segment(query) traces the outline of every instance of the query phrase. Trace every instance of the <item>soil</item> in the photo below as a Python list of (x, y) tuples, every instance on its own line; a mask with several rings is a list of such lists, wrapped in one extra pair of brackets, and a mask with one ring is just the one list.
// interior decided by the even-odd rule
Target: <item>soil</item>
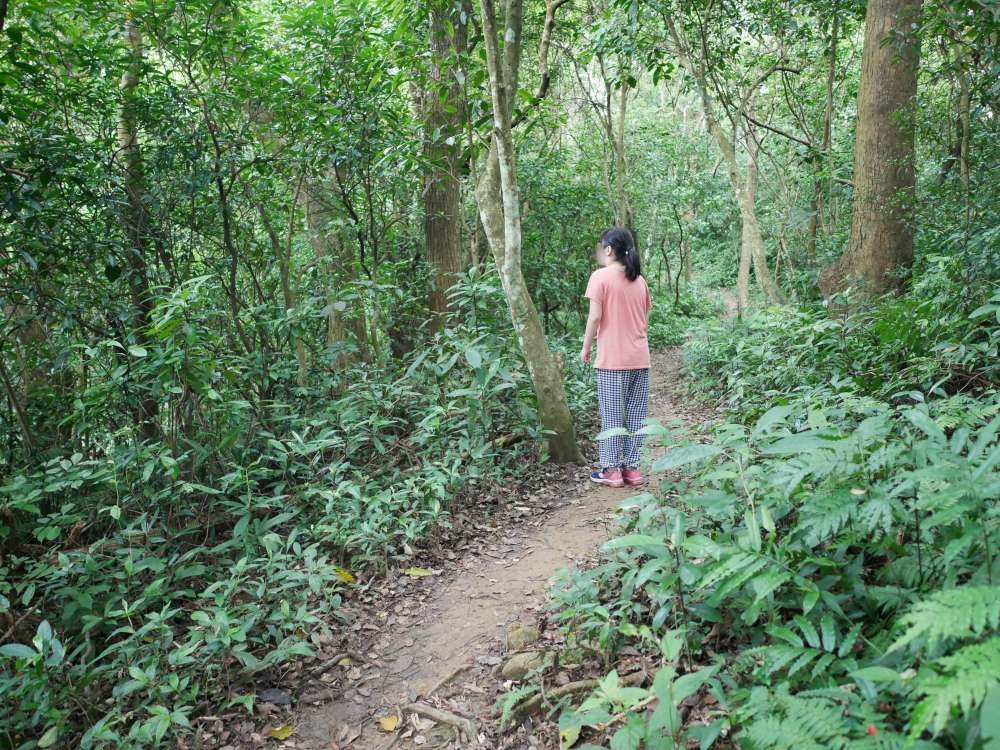
[[(541, 467), (537, 490), (525, 497), (518, 494), (493, 521), (471, 523), (473, 538), (450, 540), (436, 561), (441, 567), (411, 568), (371, 580), (343, 610), (354, 619), (338, 642), (327, 644), (324, 661), (301, 683), (294, 708), (258, 703), (276, 726), (291, 731), (291, 736), (279, 741), (254, 732), (252, 744), (311, 750), (414, 748), (508, 748), (557, 747), (552, 726), (540, 729), (528, 722), (500, 731), (494, 709), (497, 697), (516, 685), (500, 676), (501, 665), (514, 651), (557, 646), (559, 629), (547, 620), (547, 596), (552, 578), (562, 568), (591, 565), (602, 543), (612, 535), (618, 504), (645, 488), (614, 489), (590, 483), (588, 467)], [(650, 415), (669, 428), (687, 430), (707, 420), (705, 409), (678, 392), (681, 353), (675, 348), (656, 353), (651, 371)], [(448, 712), (436, 717), (421, 716), (409, 707), (417, 700), (423, 707)], [(454, 723), (463, 718), (476, 722), (474, 737), (467, 724), (461, 734)], [(534, 647), (520, 642), (537, 628)], [(654, 457), (666, 449), (655, 445), (650, 452)]]

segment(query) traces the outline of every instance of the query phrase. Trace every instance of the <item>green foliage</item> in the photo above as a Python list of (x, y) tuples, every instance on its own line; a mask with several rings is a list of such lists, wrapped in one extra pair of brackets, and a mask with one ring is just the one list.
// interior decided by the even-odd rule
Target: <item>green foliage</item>
[[(214, 357), (204, 287), (195, 285), (156, 302), (155, 333), (132, 365), (131, 378), (148, 369), (162, 383), (190, 389), (203, 399), (197, 415), (203, 427), (173, 447), (159, 442), (110, 446), (92, 459), (78, 452), (14, 472), (0, 487), (0, 537), (8, 550), (0, 569), (0, 613), (37, 612), (42, 616), (0, 649), (0, 720), (15, 748), (35, 736), (85, 747), (136, 747), (156, 745), (168, 735), (185, 732), (198, 704), (225, 700), (251, 708), (254, 684), (272, 680), (287, 661), (310, 655), (336, 615), (343, 588), (352, 579), (342, 567), (380, 566), (418, 546), (448, 519), (448, 504), (464, 488), (488, 481), (516, 463), (539, 435), (531, 388), (511, 336), (496, 324), (502, 298), (494, 278), (459, 284), (454, 294), (464, 324), (445, 330), (382, 376), (358, 366), (317, 389), (301, 388), (258, 411), (240, 397), (239, 382), (253, 376), (254, 362)], [(67, 420), (74, 425), (106, 407), (109, 382), (100, 380), (80, 395), (81, 408)], [(514, 431), (528, 438), (498, 452), (493, 441)], [(82, 714), (79, 693), (84, 684), (95, 707)], [(105, 341), (92, 347), (91, 357), (119, 347)]]
[(661, 348), (683, 344), (688, 333), (698, 322), (715, 317), (719, 312), (718, 307), (708, 295), (699, 290), (690, 290), (681, 297), (679, 303), (675, 302), (669, 290), (663, 290), (654, 297), (653, 308), (650, 312), (648, 334), (649, 345), (653, 348)]
[(564, 575), (555, 591), (557, 614), (572, 646), (615, 653), (626, 645), (646, 650), (670, 629), (682, 629), (694, 663), (724, 654), (718, 719), (737, 729), (734, 741), (747, 748), (955, 746), (979, 747), (992, 730), (985, 705), (999, 689), (1000, 565), (996, 555), (1000, 474), (998, 399), (994, 389), (969, 386), (991, 382), (997, 342), (992, 308), (975, 310), (985, 295), (957, 302), (935, 279), (906, 296), (843, 316), (812, 308), (766, 312), (741, 322), (708, 325), (687, 347), (689, 381), (696, 392), (715, 397), (732, 408), (730, 419), (715, 426), (711, 442), (675, 446), (653, 466), (659, 471), (689, 470), (688, 478), (663, 480), (661, 491), (625, 502), (621, 533), (604, 546), (606, 559), (597, 569)]
[[(576, 743), (582, 732), (588, 729), (599, 733), (607, 731), (611, 735), (610, 746), (613, 750), (636, 750), (640, 747), (661, 750), (686, 747), (686, 740), (698, 739), (705, 748), (718, 736), (724, 727), (722, 722), (685, 730), (680, 711), (680, 703), (711, 682), (714, 690), (718, 690), (718, 683), (712, 679), (717, 669), (712, 667), (680, 674), (674, 664), (679, 656), (684, 637), (676, 631), (665, 633), (660, 643), (661, 654), (667, 663), (657, 671), (649, 689), (622, 685), (618, 674), (613, 670), (602, 679), (599, 685), (576, 709), (564, 711), (559, 718), (561, 747), (569, 747)], [(642, 710), (655, 701), (657, 706), (650, 713)]]

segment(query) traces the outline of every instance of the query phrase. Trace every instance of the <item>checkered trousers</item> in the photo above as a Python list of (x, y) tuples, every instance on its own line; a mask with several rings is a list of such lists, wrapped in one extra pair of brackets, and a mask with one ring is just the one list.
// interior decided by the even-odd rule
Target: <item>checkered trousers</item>
[[(614, 370), (596, 369), (599, 402), (603, 431), (618, 427), (624, 427), (632, 434), (643, 427), (648, 414), (649, 384), (649, 369)], [(616, 466), (638, 467), (644, 435), (632, 435), (626, 437), (621, 435), (599, 440), (599, 456), (602, 469)]]

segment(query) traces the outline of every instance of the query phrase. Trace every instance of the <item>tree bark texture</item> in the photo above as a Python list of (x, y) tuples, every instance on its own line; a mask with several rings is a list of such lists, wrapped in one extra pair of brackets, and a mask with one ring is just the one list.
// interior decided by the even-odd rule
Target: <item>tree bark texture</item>
[[(551, 434), (548, 439), (549, 453), (553, 460), (562, 463), (580, 460), (572, 416), (566, 398), (560, 362), (547, 346), (541, 321), (523, 276), (521, 264), (522, 244), (519, 188), (517, 180), (517, 162), (512, 133), (513, 108), (516, 97), (521, 45), (522, 9), (521, 0), (506, 0), (504, 46), (501, 54), (493, 0), (480, 0), (484, 41), (490, 80), (490, 90), (493, 115), (493, 134), (483, 173), (475, 190), (480, 214), (486, 236), (496, 261), (512, 321), (535, 390), (541, 423)], [(553, 11), (551, 0), (545, 24), (548, 29)]]
[(916, 34), (922, 0), (870, 0), (867, 9), (858, 103), (858, 118), (855, 143), (854, 190), (850, 236), (847, 249), (841, 257), (822, 272), (819, 286), (828, 297), (849, 287), (859, 286), (864, 295), (875, 295), (898, 288), (902, 282), (902, 274), (913, 262), (915, 183), (914, 154), (914, 123), (920, 36)]
[(464, 267), (461, 230), (462, 222), (461, 189), (458, 166), (461, 155), (462, 132), (465, 113), (459, 61), (467, 42), (467, 22), (454, 12), (454, 3), (447, 0), (435, 0), (430, 11), (430, 84), (424, 97), (426, 130), (424, 145), (424, 156), (428, 163), (424, 189), (424, 224), (426, 256), (432, 271), (429, 305), (435, 317), (434, 326), (442, 326), (449, 309), (447, 291)]

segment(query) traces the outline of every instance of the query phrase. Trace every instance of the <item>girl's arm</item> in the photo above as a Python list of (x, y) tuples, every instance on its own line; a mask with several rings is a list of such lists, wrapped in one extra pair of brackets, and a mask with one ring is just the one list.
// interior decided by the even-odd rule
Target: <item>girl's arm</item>
[(592, 344), (596, 337), (602, 316), (601, 303), (591, 298), (590, 301), (589, 312), (585, 330), (583, 345), (580, 356), (583, 363), (589, 363), (591, 355)]

